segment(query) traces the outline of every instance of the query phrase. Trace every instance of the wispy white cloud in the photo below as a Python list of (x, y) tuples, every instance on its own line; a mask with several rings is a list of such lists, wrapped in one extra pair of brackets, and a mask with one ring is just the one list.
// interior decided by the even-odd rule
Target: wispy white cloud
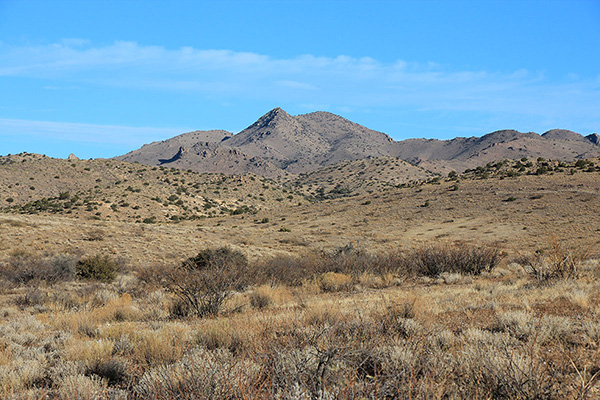
[(170, 49), (160, 46), (146, 46), (131, 42), (116, 42), (107, 46), (93, 46), (90, 42), (80, 39), (69, 39), (55, 44), (40, 46), (16, 47), (0, 42), (0, 79), (18, 76), (53, 80), (52, 87), (75, 85), (103, 85), (140, 90), (159, 90), (201, 93), (225, 101), (236, 98), (269, 100), (273, 102), (305, 104), (328, 104), (332, 107), (354, 109), (374, 107), (397, 107), (425, 110), (506, 113), (543, 119), (554, 119), (560, 115), (597, 121), (597, 111), (600, 106), (600, 92), (598, 88), (598, 77), (585, 78), (573, 75), (560, 82), (552, 81), (541, 72), (533, 72), (521, 69), (509, 72), (449, 70), (435, 63), (415, 63), (402, 60), (386, 63), (369, 57), (355, 58), (346, 56), (322, 57), (303, 55), (291, 58), (275, 58), (257, 53), (191, 48)]
[(0, 119), (0, 143), (2, 137), (26, 136), (32, 139), (37, 138), (49, 138), (77, 142), (134, 146), (153, 141), (165, 139), (189, 130), (184, 128), (159, 128), (88, 124), (61, 122), (25, 120), (21, 119)]

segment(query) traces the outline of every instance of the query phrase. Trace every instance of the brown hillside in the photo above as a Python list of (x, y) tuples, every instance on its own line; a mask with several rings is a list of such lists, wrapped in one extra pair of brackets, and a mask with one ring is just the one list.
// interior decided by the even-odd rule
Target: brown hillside
[(289, 182), (292, 187), (312, 197), (332, 198), (379, 192), (409, 184), (414, 184), (432, 179), (438, 175), (394, 157), (379, 157), (350, 161), (346, 161), (311, 172), (301, 174)]
[(190, 220), (232, 214), (251, 214), (262, 209), (269, 209), (282, 204), (295, 204), (303, 197), (266, 178), (253, 175), (198, 174), (193, 171), (162, 167), (153, 167), (113, 160), (64, 160), (27, 153), (0, 158), (0, 207), (9, 207), (11, 211), (29, 214), (58, 214), (94, 220), (152, 222)]

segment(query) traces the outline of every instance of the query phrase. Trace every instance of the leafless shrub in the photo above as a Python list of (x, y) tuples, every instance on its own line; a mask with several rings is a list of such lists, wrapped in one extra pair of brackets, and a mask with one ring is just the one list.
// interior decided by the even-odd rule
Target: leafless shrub
[(268, 306), (272, 304), (272, 300), (268, 293), (266, 293), (263, 291), (258, 291), (254, 290), (250, 295), (250, 303), (252, 307), (259, 309), (263, 309), (268, 307)]
[(15, 298), (15, 303), (18, 307), (23, 308), (44, 305), (48, 299), (47, 294), (38, 288), (28, 288), (24, 294)]
[(460, 398), (475, 397), (502, 399), (555, 399), (564, 398), (557, 389), (556, 371), (536, 353), (538, 344), (533, 343), (526, 346), (502, 334), (497, 334), (473, 329), (466, 332), (464, 339), (466, 345), (463, 352), (456, 357), (455, 374), (459, 388)]
[(561, 244), (558, 240), (553, 239), (549, 248), (547, 251), (537, 251), (534, 255), (526, 256), (520, 256), (516, 261), (523, 266), (528, 273), (539, 282), (547, 282), (556, 279), (564, 279), (575, 278), (580, 275), (583, 263), (591, 257), (591, 253), (589, 249), (580, 248), (572, 249), (568, 249)]
[(328, 252), (322, 251), (307, 251), (299, 255), (279, 256), (259, 262), (256, 267), (255, 283), (280, 284), (295, 286), (301, 285), (303, 281), (321, 277), (325, 274), (334, 273), (352, 276), (353, 281), (358, 281), (359, 277), (365, 273), (372, 273), (378, 275), (388, 274), (391, 270), (393, 265), (387, 255), (372, 254), (356, 248), (350, 244)]
[(225, 300), (231, 295), (233, 290), (238, 290), (243, 288), (250, 278), (248, 262), (244, 254), (228, 247), (223, 247), (215, 249), (204, 249), (197, 256), (190, 258), (170, 271), (166, 277), (168, 289), (180, 300), (180, 313), (202, 316), (218, 314)]
[(351, 290), (353, 286), (351, 277), (345, 274), (334, 272), (327, 272), (319, 277), (319, 284), (321, 288), (324, 292), (333, 292), (346, 291)]
[(46, 282), (52, 284), (57, 282), (70, 280), (74, 278), (74, 269), (77, 259), (73, 256), (65, 254), (60, 254), (53, 257), (44, 257), (25, 251), (15, 251), (3, 265), (0, 265), (0, 276), (12, 283), (18, 285), (24, 285), (34, 283)]
[(40, 278), (40, 271), (48, 270), (49, 266), (39, 257), (29, 252), (23, 250), (13, 252), (6, 263), (2, 267), (0, 271), (3, 277), (7, 280), (15, 284), (25, 284)]
[(77, 264), (78, 259), (74, 256), (66, 254), (59, 254), (50, 259), (51, 275), (50, 279), (54, 281), (64, 281), (73, 279), (75, 275), (75, 268)]
[(323, 259), (316, 252), (307, 252), (300, 255), (278, 256), (258, 262), (256, 268), (255, 283), (263, 283), (273, 285), (280, 283), (292, 286), (297, 286), (301, 284), (304, 279), (308, 279), (317, 275), (323, 271)]
[(396, 272), (412, 275), (433, 277), (437, 277), (444, 273), (457, 273), (467, 275), (478, 275), (485, 271), (489, 271), (496, 266), (500, 262), (502, 257), (500, 252), (497, 248), (485, 247), (463, 244), (450, 245), (446, 244), (428, 245), (414, 249), (410, 251), (402, 253), (398, 253), (393, 257), (396, 267)]

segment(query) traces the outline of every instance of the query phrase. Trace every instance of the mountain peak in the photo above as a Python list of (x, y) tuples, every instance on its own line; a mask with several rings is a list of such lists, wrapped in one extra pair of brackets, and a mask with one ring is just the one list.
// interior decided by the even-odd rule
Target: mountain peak
[(265, 127), (272, 124), (276, 123), (280, 123), (285, 121), (289, 121), (293, 119), (293, 117), (285, 111), (279, 107), (276, 107), (259, 118), (251, 127)]
[(579, 141), (583, 140), (583, 136), (578, 133), (569, 130), (561, 129), (552, 129), (540, 135), (546, 139), (563, 140), (579, 140)]
[(286, 111), (279, 107), (277, 107), (264, 114), (262, 118), (267, 118), (286, 117), (291, 117), (291, 115), (286, 112)]

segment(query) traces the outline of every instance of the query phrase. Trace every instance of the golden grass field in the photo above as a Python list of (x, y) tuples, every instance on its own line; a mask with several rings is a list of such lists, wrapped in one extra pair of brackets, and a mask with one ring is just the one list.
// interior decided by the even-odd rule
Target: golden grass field
[[(0, 215), (0, 398), (15, 399), (369, 399), (591, 399), (600, 397), (600, 262), (600, 176), (598, 159), (583, 166), (538, 160), (515, 176), (516, 162), (464, 173), (454, 178), (411, 178), (398, 183), (392, 172), (366, 175), (384, 178), (368, 187), (354, 186), (342, 194), (332, 183), (353, 172), (333, 169), (326, 175), (312, 175), (309, 181), (273, 181), (254, 176), (220, 177), (104, 160), (48, 160), (32, 155), (20, 155), (0, 166), (3, 211)], [(177, 285), (204, 282), (224, 283), (225, 298), (216, 313), (194, 312), (178, 297)], [(249, 259), (240, 278), (223, 262), (207, 272), (183, 268), (183, 262), (203, 250), (224, 247)], [(423, 270), (444, 264), (445, 258), (466, 259), (477, 249), (493, 250), (500, 260), (476, 271), (461, 269)], [(115, 267), (114, 277), (83, 276), (82, 265), (99, 255), (100, 267)], [(43, 198), (61, 206), (35, 210), (30, 203)], [(546, 162), (549, 170), (537, 175), (533, 173)]]

